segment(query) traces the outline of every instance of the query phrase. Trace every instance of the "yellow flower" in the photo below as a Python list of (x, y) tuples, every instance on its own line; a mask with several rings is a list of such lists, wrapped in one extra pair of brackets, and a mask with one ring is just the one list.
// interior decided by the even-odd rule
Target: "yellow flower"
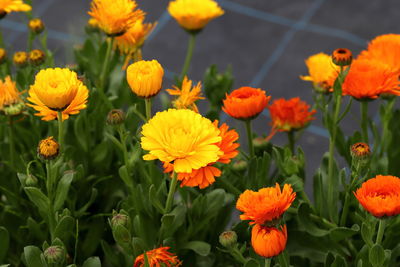
[(170, 109), (166, 111), (159, 112), (142, 127), (141, 147), (150, 152), (142, 158), (146, 160), (151, 160), (158, 159), (163, 162), (173, 163), (173, 168), (176, 173), (189, 173), (195, 170), (206, 166), (210, 163), (216, 162), (222, 153), (217, 143), (221, 141), (220, 131), (210, 120), (191, 110), (185, 109)]
[(19, 51), (19, 52), (14, 53), (13, 57), (13, 61), (15, 65), (22, 68), (23, 67), (25, 67), (28, 61), (28, 55), (27, 53), (23, 51)]
[(42, 120), (48, 121), (57, 118), (57, 112), (62, 111), (62, 120), (68, 119), (71, 114), (78, 114), (80, 110), (86, 108), (86, 106), (88, 95), (88, 89), (78, 78), (76, 73), (68, 69), (54, 68), (42, 69), (36, 76), (34, 84), (30, 87), (28, 100), (34, 104), (27, 104), (38, 111), (37, 116), (43, 116)]
[(130, 87), (133, 92), (140, 97), (147, 98), (153, 97), (159, 92), (162, 86), (164, 71), (162, 67), (157, 60), (146, 61), (142, 60), (130, 65), (127, 69), (127, 80)]
[(37, 150), (38, 155), (41, 159), (48, 160), (55, 159), (59, 154), (60, 146), (58, 142), (51, 136), (47, 138), (40, 141), (38, 145)]
[(136, 1), (132, 0), (92, 0), (91, 5), (91, 10), (87, 13), (91, 16), (97, 21), (98, 27), (104, 31), (107, 35), (112, 36), (118, 36), (124, 34), (138, 19), (142, 19), (144, 15), (144, 11), (137, 9), (136, 11), (137, 5)]
[(176, 100), (172, 101), (175, 108), (180, 109), (191, 109), (196, 112), (198, 112), (198, 109), (195, 103), (197, 100), (201, 99), (205, 99), (205, 98), (201, 96), (201, 82), (198, 82), (197, 85), (192, 88), (192, 81), (190, 80), (185, 76), (182, 85), (182, 89), (177, 88), (179, 87), (173, 86), (174, 89), (167, 89), (166, 91), (171, 95), (175, 95), (179, 96)]
[(33, 18), (35, 19), (31, 19), (28, 23), (28, 26), (31, 31), (37, 34), (39, 34), (43, 31), (45, 27), (43, 22), (42, 20), (38, 18)]
[(174, 0), (169, 3), (168, 10), (171, 16), (178, 22), (180, 26), (187, 30), (192, 31), (197, 31), (203, 28), (213, 19), (223, 15), (224, 11), (220, 7), (214, 0)]
[(1, 14), (5, 15), (6, 13), (15, 12), (20, 12), (18, 11), (26, 12), (31, 10), (31, 6), (27, 4), (26, 4), (21, 0), (0, 0), (0, 14)]
[(0, 64), (4, 63), (5, 62), (7, 57), (7, 53), (5, 49), (4, 48), (0, 48)]
[(41, 65), (45, 61), (46, 57), (45, 53), (42, 50), (38, 49), (33, 49), (29, 54), (29, 60), (32, 65), (37, 66)]
[(4, 111), (7, 107), (12, 106), (16, 104), (20, 104), (23, 102), (22, 101), (20, 97), (20, 92), (17, 90), (15, 82), (11, 80), (10, 76), (7, 76), (4, 81), (0, 80), (0, 110)]

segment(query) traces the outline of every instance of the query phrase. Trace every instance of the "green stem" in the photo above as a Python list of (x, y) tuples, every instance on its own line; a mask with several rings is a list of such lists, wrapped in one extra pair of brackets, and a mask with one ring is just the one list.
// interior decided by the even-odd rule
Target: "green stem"
[(10, 160), (10, 166), (11, 164), (12, 168), (15, 168), (16, 164), (15, 159), (15, 150), (14, 133), (14, 128), (13, 119), (10, 115), (9, 120), (9, 142)]
[(231, 193), (238, 197), (242, 192), (234, 186), (228, 181), (226, 180), (228, 179), (221, 178), (223, 179), (218, 179), (218, 180), (222, 185), (226, 191)]
[(340, 226), (345, 226), (348, 213), (350, 201), (349, 196), (350, 196), (350, 192), (346, 192), (345, 200), (344, 203), (343, 207), (342, 214), (340, 222)]
[(36, 34), (31, 31), (29, 31), (28, 40), (28, 49), (29, 53), (31, 50), (32, 52), (33, 42), (36, 36)]
[(379, 226), (376, 240), (376, 244), (380, 244), (382, 241), (385, 229), (386, 223), (387, 222), (383, 219), (380, 219), (379, 222)]
[(390, 140), (389, 135), (390, 131), (389, 128), (391, 120), (393, 116), (393, 109), (395, 102), (396, 98), (393, 97), (392, 99), (388, 100), (384, 110), (385, 110), (384, 117), (380, 120), (384, 122), (383, 123), (382, 137), (381, 144), (380, 149), (381, 147), (381, 151), (380, 155), (383, 156), (383, 153), (388, 150), (390, 144)]
[(62, 151), (64, 150), (63, 143), (63, 125), (62, 112), (60, 111), (57, 112), (58, 128), (58, 142), (60, 146), (60, 151)]
[(118, 127), (118, 131), (120, 139), (122, 151), (123, 153), (124, 163), (128, 171), (129, 173), (130, 171), (130, 167), (129, 162), (128, 153), (126, 145), (126, 141), (125, 132), (123, 127), (125, 126), (121, 125)]
[(287, 132), (288, 138), (288, 145), (292, 153), (293, 156), (295, 153), (295, 134), (294, 136), (295, 132), (293, 131), (289, 131)]
[(188, 48), (184, 64), (180, 77), (180, 82), (182, 83), (183, 80), (187, 73), (189, 69), (193, 54), (193, 52), (195, 47), (196, 35), (198, 34), (194, 33), (190, 33)]
[(49, 200), (49, 215), (48, 213), (49, 226), (51, 241), (52, 242), (54, 238), (54, 233), (56, 225), (54, 208), (54, 204), (53, 179), (51, 170), (52, 168), (51, 163), (50, 161), (46, 161), (46, 172), (47, 176), (46, 181), (47, 192)]
[(247, 134), (248, 139), (248, 143), (250, 158), (253, 158), (255, 156), (253, 142), (252, 143), (253, 138), (252, 131), (251, 120), (246, 120), (245, 122)]
[(368, 144), (369, 143), (368, 132), (368, 102), (364, 101), (362, 102), (361, 103), (361, 119), (362, 137), (364, 142)]
[(146, 120), (149, 121), (151, 117), (151, 112), (152, 102), (151, 98), (145, 98), (145, 104), (146, 116)]
[(245, 264), (247, 261), (244, 257), (240, 251), (237, 247), (234, 247), (230, 249), (230, 252), (233, 257), (239, 262), (243, 264)]
[(271, 258), (265, 258), (265, 261), (264, 266), (266, 267), (270, 267), (271, 263)]
[(177, 175), (174, 171), (173, 177), (170, 184), (169, 192), (168, 194), (165, 208), (164, 213), (165, 214), (169, 213), (172, 207), (173, 202), (176, 189), (177, 183)]
[(99, 90), (103, 92), (103, 94), (106, 90), (105, 89), (105, 84), (106, 78), (109, 74), (107, 71), (109, 67), (110, 58), (114, 39), (111, 37), (109, 38), (107, 38), (107, 48), (105, 58), (103, 64), (101, 73), (100, 78)]

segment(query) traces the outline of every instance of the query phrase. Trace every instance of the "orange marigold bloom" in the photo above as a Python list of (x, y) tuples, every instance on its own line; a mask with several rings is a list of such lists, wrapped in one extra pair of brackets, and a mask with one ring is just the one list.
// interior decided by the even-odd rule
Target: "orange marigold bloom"
[(175, 86), (172, 87), (175, 89), (166, 89), (166, 90), (170, 95), (174, 95), (179, 97), (175, 100), (173, 102), (174, 107), (178, 109), (191, 109), (196, 112), (199, 112), (197, 107), (195, 103), (196, 101), (201, 99), (205, 99), (205, 98), (201, 96), (201, 86), (202, 88), (201, 82), (198, 82), (192, 89), (192, 81), (187, 78), (187, 76), (185, 76), (182, 83), (181, 89)]
[(282, 191), (278, 183), (277, 182), (275, 187), (262, 188), (257, 193), (251, 190), (247, 190), (241, 194), (236, 204), (236, 208), (245, 213), (239, 216), (241, 220), (251, 220), (250, 224), (263, 224), (280, 218), (285, 211), (290, 207), (296, 196), (296, 194), (293, 190), (290, 184), (285, 184)]
[(350, 149), (350, 153), (353, 158), (361, 159), (368, 158), (371, 154), (370, 148), (368, 144), (362, 142), (358, 142), (358, 143), (353, 144)]
[(352, 53), (349, 49), (345, 48), (341, 48), (334, 50), (332, 54), (332, 60), (335, 65), (342, 66), (347, 66), (351, 64), (353, 58)]
[(273, 129), (280, 131), (288, 131), (297, 130), (302, 128), (306, 126), (310, 121), (316, 119), (312, 116), (316, 113), (316, 110), (309, 111), (310, 107), (305, 101), (301, 101), (299, 97), (295, 97), (288, 100), (283, 99), (283, 98), (276, 100), (268, 107), (272, 121), (272, 125)]
[(3, 110), (4, 107), (12, 105), (22, 101), (20, 97), (20, 93), (21, 94), (18, 90), (14, 81), (12, 81), (10, 76), (7, 76), (4, 80), (4, 81), (0, 80), (0, 110)]
[[(156, 267), (165, 266), (169, 267), (173, 266), (178, 267), (176, 266), (181, 266), (182, 262), (179, 260), (177, 256), (170, 252), (168, 252), (169, 247), (160, 247), (146, 252), (147, 259), (150, 267)], [(133, 267), (141, 267), (145, 266), (145, 261), (144, 254), (140, 254), (135, 260)]]
[(349, 95), (355, 98), (360, 99), (366, 98), (373, 99), (377, 98), (382, 94), (400, 95), (399, 80), (399, 71), (395, 71), (387, 65), (376, 60), (360, 60), (356, 59), (352, 64), (347, 76), (346, 77), (342, 87), (344, 95)]
[(226, 99), (223, 100), (223, 111), (232, 117), (238, 119), (246, 120), (255, 118), (262, 112), (267, 105), (271, 97), (270, 96), (266, 96), (266, 92), (260, 89), (249, 87), (242, 87), (237, 89), (226, 95)]
[(253, 248), (255, 252), (259, 255), (263, 257), (270, 258), (278, 255), (283, 252), (286, 246), (287, 240), (287, 231), (286, 224), (279, 229), (274, 227), (270, 227), (262, 226), (257, 224), (252, 228), (251, 243)]
[(400, 214), (400, 178), (393, 176), (388, 176), (378, 175), (374, 178), (370, 179), (363, 183), (361, 187), (354, 193), (359, 202), (363, 207), (363, 208), (376, 217), (391, 216), (395, 215)]
[[(213, 165), (217, 162), (226, 164), (230, 163), (231, 159), (237, 156), (239, 152), (237, 149), (240, 145), (236, 142), (239, 137), (238, 133), (234, 129), (229, 130), (229, 126), (224, 123), (219, 127), (221, 140), (217, 145), (223, 153), (219, 155), (219, 159), (215, 162), (208, 164), (207, 166), (196, 169), (189, 173), (178, 173), (177, 179), (181, 181), (181, 187), (185, 186), (194, 187), (198, 186), (201, 189), (205, 188), (215, 182), (215, 177), (221, 177), (221, 170), (214, 166)], [(173, 171), (173, 164), (171, 163), (164, 162), (164, 172), (168, 173)], [(217, 120), (213, 122), (214, 126), (218, 128), (218, 122)]]
[(400, 71), (400, 34), (386, 34), (378, 36), (369, 43), (367, 50), (362, 51), (358, 58), (359, 59), (367, 59), (371, 60), (371, 59), (379, 61), (386, 64), (395, 70)]

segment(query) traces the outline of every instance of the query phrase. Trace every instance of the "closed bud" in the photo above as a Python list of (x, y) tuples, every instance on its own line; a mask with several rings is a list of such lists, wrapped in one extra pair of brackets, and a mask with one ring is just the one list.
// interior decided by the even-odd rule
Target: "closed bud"
[(45, 54), (42, 50), (38, 49), (33, 49), (29, 54), (29, 59), (30, 63), (34, 66), (38, 66), (44, 63), (44, 62), (46, 58)]
[(369, 163), (370, 155), (371, 157), (371, 152), (368, 144), (360, 142), (359, 143), (353, 144), (350, 149), (350, 153), (352, 158), (352, 165), (358, 170), (362, 167), (367, 165)]
[(233, 170), (240, 172), (242, 172), (246, 170), (248, 165), (246, 161), (242, 160), (237, 160), (239, 161), (234, 162), (232, 166)]
[(232, 231), (226, 231), (222, 233), (221, 233), (219, 237), (219, 240), (220, 244), (226, 248), (230, 248), (234, 246), (237, 242), (237, 236), (236, 232)]
[(108, 113), (106, 122), (110, 125), (118, 125), (122, 124), (125, 120), (125, 114), (122, 110), (118, 109), (113, 109)]
[(31, 19), (28, 24), (29, 29), (36, 34), (40, 34), (44, 29), (45, 28), (44, 24), (42, 20), (38, 18), (33, 18), (35, 19)]
[(4, 48), (0, 48), (0, 64), (2, 64), (6, 61), (7, 55), (6, 50)]
[(21, 114), (25, 108), (25, 104), (22, 102), (16, 102), (16, 103), (6, 106), (3, 107), (3, 111), (5, 115), (10, 116), (15, 116)]
[(64, 248), (60, 246), (49, 246), (44, 252), (44, 256), (46, 260), (49, 264), (59, 263), (63, 262), (66, 256), (66, 254)]
[(25, 182), (25, 186), (32, 187), (36, 186), (38, 182), (38, 180), (34, 175), (30, 174), (29, 174), (26, 179)]
[(160, 90), (162, 86), (164, 71), (162, 67), (157, 60), (146, 61), (142, 60), (130, 65), (127, 69), (127, 80), (130, 87), (133, 93), (140, 97), (145, 98), (150, 98), (156, 95)]
[(26, 66), (28, 62), (28, 55), (27, 53), (23, 51), (18, 51), (20, 52), (16, 52), (13, 57), (13, 63), (18, 67), (22, 68)]
[(341, 48), (334, 50), (332, 54), (332, 60), (335, 65), (345, 67), (343, 66), (348, 66), (351, 64), (353, 57), (352, 58), (352, 53), (349, 49), (345, 48)]
[(38, 146), (37, 151), (39, 158), (43, 159), (44, 160), (51, 160), (56, 158), (59, 154), (60, 147), (57, 141), (51, 136), (52, 137), (49, 137), (40, 141)]
[(111, 225), (112, 227), (119, 226), (127, 226), (129, 221), (129, 216), (125, 214), (119, 213), (114, 213), (114, 214), (111, 220)]

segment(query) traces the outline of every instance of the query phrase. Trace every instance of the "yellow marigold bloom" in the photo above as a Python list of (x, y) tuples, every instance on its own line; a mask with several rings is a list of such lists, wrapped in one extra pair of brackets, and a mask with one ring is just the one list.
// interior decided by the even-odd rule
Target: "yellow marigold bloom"
[(178, 22), (180, 26), (187, 30), (192, 31), (196, 31), (200, 30), (206, 26), (211, 20), (223, 15), (225, 11), (213, 0), (174, 0), (169, 3), (168, 10), (171, 16)]
[(39, 34), (43, 31), (45, 27), (43, 22), (42, 20), (38, 18), (33, 18), (35, 19), (31, 19), (28, 23), (28, 26), (31, 31), (37, 34)]
[(28, 55), (27, 53), (23, 51), (19, 51), (19, 52), (14, 53), (13, 60), (14, 64), (19, 67), (25, 67), (28, 61)]
[(19, 103), (23, 102), (22, 101), (20, 97), (20, 92), (17, 90), (15, 82), (11, 80), (10, 76), (7, 76), (4, 81), (0, 80), (0, 110), (4, 110), (5, 107), (13, 105)]
[(94, 28), (98, 28), (99, 26), (99, 25), (98, 21), (94, 18), (90, 18), (87, 23), (90, 27)]
[(91, 10), (87, 13), (92, 17), (97, 20), (98, 26), (101, 29), (109, 36), (118, 36), (124, 34), (138, 19), (142, 19), (144, 15), (144, 11), (137, 9), (136, 11), (137, 5), (136, 1), (132, 0), (92, 0), (91, 5)]
[(150, 152), (144, 156), (144, 160), (151, 160), (158, 159), (163, 162), (173, 163), (175, 173), (189, 173), (195, 170), (206, 166), (210, 163), (217, 162), (223, 152), (218, 147), (217, 143), (221, 141), (220, 131), (210, 120), (191, 110), (185, 109), (170, 109), (166, 111), (159, 112), (142, 127), (141, 147)]
[(30, 87), (28, 100), (33, 104), (27, 104), (38, 111), (35, 115), (43, 117), (42, 120), (50, 121), (56, 119), (58, 110), (62, 112), (62, 119), (65, 120), (69, 118), (69, 115), (78, 114), (80, 110), (86, 108), (86, 106), (88, 95), (88, 89), (78, 78), (77, 74), (69, 69), (54, 68), (42, 69), (36, 76), (34, 84)]
[(137, 96), (145, 98), (149, 98), (155, 96), (160, 90), (162, 86), (164, 71), (162, 67), (157, 60), (146, 61), (142, 60), (130, 65), (127, 69), (127, 80), (129, 85), (131, 89)]
[(37, 148), (37, 152), (39, 157), (45, 160), (49, 160), (53, 159), (57, 157), (59, 153), (60, 147), (57, 141), (51, 136), (52, 137), (49, 137), (40, 141), (39, 144)]
[(324, 53), (319, 53), (309, 57), (305, 62), (307, 66), (309, 72), (309, 76), (300, 76), (301, 79), (307, 81), (311, 81), (316, 90), (325, 92), (329, 91), (332, 87), (334, 81), (338, 74), (340, 67), (335, 65), (332, 61), (332, 57)]
[(23, 11), (21, 12), (26, 12), (31, 10), (31, 6), (27, 4), (26, 4), (21, 0), (0, 0), (0, 14), (6, 15), (4, 14), (12, 12), (18, 12)]
[(179, 87), (173, 86), (174, 89), (169, 89), (165, 90), (171, 95), (175, 95), (180, 97), (173, 101), (173, 104), (175, 108), (180, 109), (191, 109), (196, 112), (198, 112), (198, 109), (195, 103), (197, 100), (201, 99), (205, 99), (205, 98), (201, 96), (201, 82), (198, 82), (197, 85), (192, 88), (192, 81), (190, 80), (185, 76), (182, 85), (182, 89), (177, 88)]
[(45, 61), (46, 57), (45, 53), (42, 50), (38, 49), (33, 49), (29, 54), (29, 60), (32, 65), (37, 66), (41, 65)]

